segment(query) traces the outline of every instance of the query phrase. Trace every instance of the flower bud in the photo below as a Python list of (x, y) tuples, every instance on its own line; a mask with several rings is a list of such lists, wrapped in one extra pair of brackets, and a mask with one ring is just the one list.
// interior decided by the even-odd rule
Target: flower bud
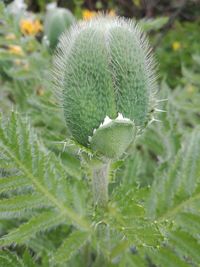
[[(88, 146), (103, 155), (112, 158), (120, 157), (134, 140), (136, 133), (136, 129), (145, 127), (149, 119), (149, 112), (152, 108), (153, 102), (153, 96), (156, 88), (154, 64), (152, 58), (146, 38), (135, 23), (121, 18), (113, 18), (106, 16), (100, 16), (89, 21), (81, 22), (72, 27), (70, 31), (63, 34), (60, 40), (55, 57), (54, 80), (56, 86), (55, 90), (60, 93), (60, 98), (64, 111), (64, 116), (68, 127), (74, 139), (84, 146)], [(99, 126), (104, 123), (105, 118), (109, 118), (109, 122), (101, 127)]]
[(62, 8), (53, 8), (48, 11), (46, 16), (45, 19), (44, 26), (44, 30), (45, 36), (46, 36), (49, 43), (50, 48), (53, 49), (57, 46), (58, 41), (61, 34), (72, 25), (75, 21), (75, 19), (73, 15), (69, 10)]

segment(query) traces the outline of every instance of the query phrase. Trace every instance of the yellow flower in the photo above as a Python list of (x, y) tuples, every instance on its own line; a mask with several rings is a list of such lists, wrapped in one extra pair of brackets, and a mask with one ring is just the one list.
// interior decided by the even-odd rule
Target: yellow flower
[(6, 40), (15, 40), (16, 38), (15, 34), (13, 33), (8, 33), (5, 37)]
[(97, 15), (97, 12), (88, 10), (83, 10), (83, 14), (81, 15), (83, 15), (83, 19), (85, 20), (89, 20)]
[(116, 16), (116, 14), (115, 10), (110, 10), (108, 14), (108, 15), (112, 17)]
[(39, 20), (35, 20), (34, 23), (34, 25), (36, 33), (44, 31), (43, 30), (43, 26)]
[(177, 41), (175, 41), (174, 43), (173, 41), (172, 48), (174, 51), (178, 51), (181, 47), (181, 43)]
[(21, 47), (17, 45), (9, 45), (8, 48), (9, 53), (12, 54), (22, 56), (24, 55), (24, 53)]
[(37, 33), (42, 31), (43, 29), (43, 27), (39, 20), (23, 19), (20, 22), (20, 28), (21, 32), (25, 35), (36, 35)]
[[(94, 17), (98, 15), (98, 12), (87, 10), (83, 10), (83, 14), (81, 15), (83, 15), (83, 19), (85, 20), (89, 20)], [(112, 17), (115, 16), (116, 16), (116, 14), (114, 10), (110, 10), (110, 11), (105, 14), (107, 14)]]

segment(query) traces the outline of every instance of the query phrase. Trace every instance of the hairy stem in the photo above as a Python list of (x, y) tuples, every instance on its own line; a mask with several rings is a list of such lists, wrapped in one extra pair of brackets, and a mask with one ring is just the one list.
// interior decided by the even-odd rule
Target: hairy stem
[(94, 167), (93, 170), (93, 189), (94, 203), (98, 205), (99, 206), (106, 206), (108, 201), (108, 178), (110, 162), (109, 161), (107, 162), (102, 164)]

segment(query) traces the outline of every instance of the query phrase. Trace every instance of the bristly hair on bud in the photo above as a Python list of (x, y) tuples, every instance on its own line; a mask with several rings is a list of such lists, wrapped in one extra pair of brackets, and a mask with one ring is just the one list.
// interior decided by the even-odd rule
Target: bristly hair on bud
[(64, 115), (67, 126), (71, 133), (74, 139), (84, 146), (88, 146), (88, 137), (93, 135), (93, 131), (98, 128), (107, 115), (112, 120), (116, 119), (119, 113), (125, 118), (133, 122), (136, 127), (145, 127), (149, 119), (149, 113), (155, 105), (154, 97), (157, 91), (155, 64), (152, 55), (150, 47), (146, 37), (135, 22), (123, 18), (100, 15), (95, 18), (88, 21), (81, 21), (73, 26), (61, 36), (55, 55), (53, 73), (54, 91), (59, 98), (60, 104), (64, 110)]

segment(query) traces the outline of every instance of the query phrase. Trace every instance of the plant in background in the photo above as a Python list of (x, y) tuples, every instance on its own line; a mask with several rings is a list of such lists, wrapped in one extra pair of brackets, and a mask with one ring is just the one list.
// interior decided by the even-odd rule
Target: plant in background
[(42, 32), (43, 28), (42, 24), (41, 23), (38, 19), (21, 19), (20, 22), (20, 28), (21, 32), (25, 35), (35, 35), (41, 32)]
[[(200, 25), (199, 19), (195, 22), (176, 22), (174, 26), (163, 38), (162, 42), (162, 46), (158, 47), (156, 52), (160, 65), (160, 76), (166, 78), (167, 83), (173, 88), (179, 85), (182, 75), (181, 70), (183, 64), (188, 68), (193, 68), (193, 64), (192, 55), (195, 54), (200, 54), (200, 49), (199, 45), (200, 39), (200, 35), (198, 34), (198, 30)], [(173, 68), (170, 67), (173, 66)]]
[[(99, 15), (99, 13), (95, 11), (91, 11), (86, 9), (82, 11), (82, 16), (84, 20), (89, 20)], [(115, 10), (109, 10), (111, 11), (107, 11), (107, 15), (108, 15), (112, 17), (116, 16), (116, 14)]]
[(129, 151), (139, 131), (145, 127), (150, 118), (149, 113), (154, 104), (154, 96), (156, 89), (154, 66), (148, 43), (136, 25), (123, 19), (119, 18), (114, 19), (107, 16), (100, 16), (88, 22), (82, 22), (74, 26), (71, 31), (63, 34), (58, 47), (55, 59), (55, 82), (56, 86), (55, 91), (60, 91), (61, 99), (67, 126), (71, 133), (74, 139), (82, 145), (90, 148), (102, 161), (102, 166), (94, 166), (93, 173), (94, 192), (96, 201), (102, 204), (107, 201), (108, 171), (108, 167), (111, 161), (121, 158)]
[(4, 48), (7, 49), (11, 55), (12, 54), (22, 56), (24, 56), (24, 53), (21, 47), (17, 45), (10, 45), (7, 47)]
[(75, 18), (72, 13), (68, 10), (63, 8), (58, 8), (56, 7), (49, 10), (46, 15), (44, 25), (44, 33), (49, 43), (50, 48), (53, 49), (55, 48), (58, 42), (58, 40), (61, 34), (67, 29), (75, 22)]
[(97, 15), (98, 14), (94, 11), (87, 10), (83, 10), (82, 12), (82, 16), (84, 20), (89, 20)]

